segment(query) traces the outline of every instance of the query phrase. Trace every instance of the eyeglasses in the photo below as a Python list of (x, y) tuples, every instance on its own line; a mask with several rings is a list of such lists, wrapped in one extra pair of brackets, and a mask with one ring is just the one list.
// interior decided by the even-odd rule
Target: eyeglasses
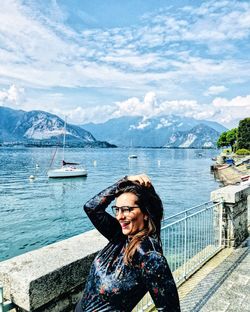
[(123, 206), (119, 207), (115, 206), (113, 206), (111, 207), (113, 212), (115, 216), (118, 216), (119, 212), (120, 211), (124, 216), (128, 216), (133, 209), (136, 208), (140, 208), (137, 206)]

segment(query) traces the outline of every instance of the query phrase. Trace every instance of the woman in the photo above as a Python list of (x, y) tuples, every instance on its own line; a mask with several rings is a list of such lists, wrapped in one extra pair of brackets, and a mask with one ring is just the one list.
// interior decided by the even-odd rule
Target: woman
[[(92, 265), (82, 298), (77, 305), (75, 312), (131, 311), (147, 292), (149, 291), (158, 311), (180, 311), (177, 289), (166, 260), (162, 253), (160, 234), (161, 220), (163, 216), (163, 206), (148, 177), (143, 174), (124, 178), (97, 195), (85, 204), (84, 209), (93, 224), (109, 241), (107, 245), (97, 256)], [(116, 198), (116, 203), (112, 208), (115, 218), (105, 211), (108, 206)]]

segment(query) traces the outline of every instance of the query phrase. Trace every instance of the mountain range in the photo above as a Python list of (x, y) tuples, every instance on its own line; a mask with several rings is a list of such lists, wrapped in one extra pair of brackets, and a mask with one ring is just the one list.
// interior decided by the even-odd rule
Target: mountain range
[[(42, 111), (31, 111), (27, 112), (20, 110), (16, 110), (5, 107), (0, 107), (0, 143), (7, 145), (22, 144), (28, 146), (52, 146), (56, 145), (60, 147), (63, 143), (64, 125), (64, 120), (55, 115)], [(77, 147), (116, 147), (107, 142), (96, 140), (94, 136), (89, 132), (76, 125), (67, 124), (66, 131), (66, 146)]]
[[(216, 143), (221, 133), (227, 129), (218, 123), (205, 120), (197, 120), (193, 118), (182, 117), (174, 115), (167, 115), (148, 118), (137, 116), (126, 116), (111, 119), (103, 123), (96, 124), (90, 123), (79, 126), (80, 125), (67, 124), (66, 131), (66, 146), (75, 147), (113, 147), (117, 146), (124, 147), (156, 147), (179, 148), (211, 148), (216, 147)], [(7, 145), (21, 144), (31, 146), (59, 146), (63, 144), (64, 120), (53, 114), (43, 111), (22, 111), (0, 106), (0, 143)]]
[(138, 116), (132, 117), (123, 117), (111, 119), (103, 123), (96, 124), (90, 123), (82, 125), (84, 129), (91, 132), (94, 136), (100, 140), (108, 140), (109, 142), (118, 146), (143, 147), (164, 147), (175, 148), (179, 147), (186, 148), (212, 148), (216, 147), (216, 143), (221, 133), (227, 129), (219, 123), (205, 120), (197, 120), (193, 118), (183, 117), (172, 115), (168, 115), (164, 116), (147, 118)]

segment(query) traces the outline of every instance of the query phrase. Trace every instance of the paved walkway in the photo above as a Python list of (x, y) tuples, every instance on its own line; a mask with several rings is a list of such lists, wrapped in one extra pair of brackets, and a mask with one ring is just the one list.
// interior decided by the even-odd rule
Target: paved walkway
[(184, 312), (231, 312), (250, 312), (250, 257), (249, 250), (250, 240), (248, 240), (243, 248), (241, 247), (235, 250), (202, 280), (183, 298), (181, 298), (181, 311)]

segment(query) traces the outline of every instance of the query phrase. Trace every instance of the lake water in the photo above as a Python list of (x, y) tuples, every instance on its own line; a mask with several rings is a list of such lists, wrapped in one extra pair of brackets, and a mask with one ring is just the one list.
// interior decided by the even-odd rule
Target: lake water
[[(98, 192), (127, 174), (147, 173), (151, 178), (154, 185), (164, 204), (165, 217), (209, 200), (210, 192), (218, 187), (218, 183), (214, 179), (210, 172), (211, 158), (217, 155), (218, 151), (214, 150), (162, 149), (68, 149), (66, 153), (66, 160), (81, 162), (88, 170), (88, 178), (58, 179), (48, 179), (46, 173), (55, 150), (48, 148), (6, 148), (0, 147), (0, 261), (23, 253), (84, 232), (93, 228), (82, 209), (83, 204)], [(55, 164), (59, 166), (62, 155), (58, 151)], [(139, 155), (137, 159), (127, 159), (130, 153)], [(34, 175), (36, 180), (29, 180), (29, 175)]]

